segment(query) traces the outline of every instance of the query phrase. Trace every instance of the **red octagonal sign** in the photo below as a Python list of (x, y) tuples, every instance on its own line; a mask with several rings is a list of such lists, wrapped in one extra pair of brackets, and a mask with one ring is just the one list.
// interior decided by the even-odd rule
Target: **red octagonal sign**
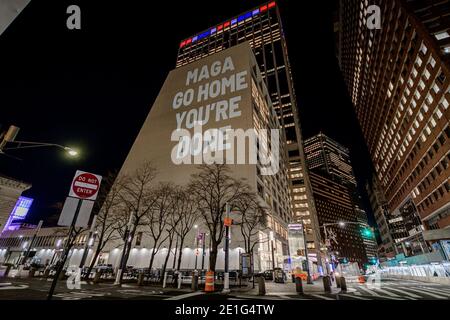
[(100, 188), (101, 176), (86, 172), (81, 171), (77, 171), (70, 190), (69, 196), (78, 197), (76, 198), (84, 199), (95, 200), (99, 189)]

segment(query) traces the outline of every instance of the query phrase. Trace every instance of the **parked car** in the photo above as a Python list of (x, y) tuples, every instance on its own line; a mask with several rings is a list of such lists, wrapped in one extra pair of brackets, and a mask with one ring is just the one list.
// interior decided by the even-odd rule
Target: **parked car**
[(113, 273), (114, 269), (112, 264), (98, 264), (96, 267), (97, 270), (102, 273)]
[(266, 280), (274, 281), (274, 272), (275, 274), (275, 282), (282, 282), (281, 279), (284, 279), (283, 282), (287, 279), (285, 272), (280, 268), (276, 268), (273, 270), (267, 270), (254, 275), (256, 276), (254, 277), (262, 277)]

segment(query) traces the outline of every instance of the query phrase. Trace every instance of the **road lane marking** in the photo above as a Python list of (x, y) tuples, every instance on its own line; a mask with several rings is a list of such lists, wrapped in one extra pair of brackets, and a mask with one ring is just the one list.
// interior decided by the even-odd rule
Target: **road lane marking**
[(309, 294), (309, 296), (311, 296), (325, 300), (337, 300), (329, 297), (327, 297), (317, 294)]
[(11, 283), (0, 283), (0, 287), (6, 286), (10, 286), (13, 284)]
[(195, 296), (205, 294), (205, 293), (200, 291), (198, 292), (194, 292), (181, 295), (168, 298), (164, 300), (179, 300)]
[(0, 287), (0, 290), (17, 290), (26, 289), (30, 286), (26, 285), (19, 285), (15, 286), (10, 286)]

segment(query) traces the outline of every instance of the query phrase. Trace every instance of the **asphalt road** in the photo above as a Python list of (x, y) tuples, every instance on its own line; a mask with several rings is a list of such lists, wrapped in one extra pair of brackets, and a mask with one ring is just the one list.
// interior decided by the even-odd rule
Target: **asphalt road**
[[(206, 294), (202, 292), (192, 292), (188, 289), (178, 290), (174, 288), (165, 288), (147, 286), (139, 287), (134, 284), (125, 284), (121, 286), (115, 286), (110, 283), (91, 284), (81, 283), (80, 288), (68, 288), (66, 281), (59, 281), (54, 296), (54, 300), (161, 300), (165, 299), (172, 300), (251, 300), (259, 299), (264, 300), (323, 300), (327, 301), (336, 300), (450, 300), (450, 286), (413, 281), (397, 280), (384, 280), (374, 285), (348, 283), (348, 291), (345, 293), (334, 290), (334, 294), (326, 294), (322, 292), (309, 292), (301, 296), (292, 291), (292, 286), (267, 284), (267, 294), (261, 298), (249, 292), (233, 292), (229, 295), (215, 294)], [(50, 287), (51, 281), (43, 279), (0, 279), (0, 300), (45, 300)]]

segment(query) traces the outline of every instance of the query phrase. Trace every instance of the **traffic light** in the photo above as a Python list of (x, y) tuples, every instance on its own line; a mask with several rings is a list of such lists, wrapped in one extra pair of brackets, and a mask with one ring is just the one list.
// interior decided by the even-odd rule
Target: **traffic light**
[(369, 238), (373, 238), (374, 235), (372, 230), (371, 229), (366, 227), (367, 228), (363, 228), (361, 232), (364, 237)]

